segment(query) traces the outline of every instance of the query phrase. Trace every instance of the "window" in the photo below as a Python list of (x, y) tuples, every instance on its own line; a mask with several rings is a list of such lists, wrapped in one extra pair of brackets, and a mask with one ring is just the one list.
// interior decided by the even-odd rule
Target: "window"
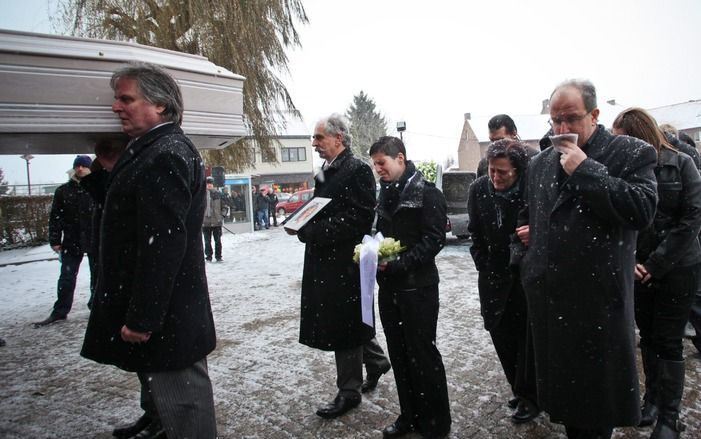
[(281, 148), (281, 156), (282, 162), (287, 162), (306, 161), (306, 147), (298, 147), (296, 148)]

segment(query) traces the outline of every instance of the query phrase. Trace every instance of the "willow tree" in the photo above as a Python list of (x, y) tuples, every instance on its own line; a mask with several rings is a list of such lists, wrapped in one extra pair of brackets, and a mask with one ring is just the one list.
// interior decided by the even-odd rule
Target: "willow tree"
[(278, 110), (288, 111), (298, 118), (299, 113), (278, 74), (288, 72), (286, 49), (301, 46), (295, 25), (309, 23), (301, 0), (60, 0), (60, 23), (73, 35), (95, 38), (132, 41), (142, 44), (204, 56), (214, 63), (246, 77), (243, 94), (243, 108), (246, 125), (252, 136), (220, 151), (207, 151), (204, 155), (208, 163), (223, 166), (230, 172), (239, 172), (245, 167), (253, 164), (254, 148), (259, 148), (265, 156), (273, 156), (277, 143), (274, 139), (280, 129), (280, 118), (275, 116)]
[(353, 138), (351, 148), (354, 154), (358, 157), (369, 161), (369, 150), (372, 144), (387, 133), (387, 123), (385, 118), (377, 111), (375, 101), (362, 91), (359, 94), (354, 96), (353, 102), (346, 111), (346, 115), (350, 122), (350, 130)]

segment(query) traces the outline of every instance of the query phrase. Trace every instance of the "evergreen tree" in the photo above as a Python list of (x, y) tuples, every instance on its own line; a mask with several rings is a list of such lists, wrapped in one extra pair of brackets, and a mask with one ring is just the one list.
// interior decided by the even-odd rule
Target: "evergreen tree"
[(298, 112), (287, 90), (277, 75), (278, 71), (286, 74), (288, 59), (284, 49), (301, 45), (295, 25), (309, 23), (301, 0), (60, 0), (62, 11), (60, 23), (75, 35), (116, 40), (130, 40), (142, 44), (204, 56), (214, 63), (246, 77), (243, 93), (245, 122), (252, 136), (222, 150), (207, 151), (203, 154), (209, 163), (223, 166), (229, 171), (238, 172), (253, 163), (255, 146), (269, 157), (276, 145), (274, 137), (280, 130), (275, 117), (276, 110), (287, 110), (299, 118)]
[(8, 193), (9, 187), (8, 183), (4, 178), (4, 172), (2, 168), (0, 168), (0, 195), (4, 195)]
[(386, 120), (380, 113), (376, 111), (376, 104), (369, 96), (362, 91), (353, 98), (353, 102), (347, 110), (346, 115), (350, 122), (350, 130), (353, 138), (351, 147), (353, 154), (362, 159), (370, 160), (368, 152), (372, 144), (377, 141), (379, 137), (387, 135), (387, 124)]

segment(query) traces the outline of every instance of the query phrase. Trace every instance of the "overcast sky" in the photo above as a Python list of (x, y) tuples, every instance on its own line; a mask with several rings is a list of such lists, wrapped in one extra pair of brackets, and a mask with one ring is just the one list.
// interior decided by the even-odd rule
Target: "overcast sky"
[[(701, 0), (629, 0), (574, 2), (555, 0), (450, 1), (378, 0), (304, 0), (310, 24), (300, 29), (303, 48), (290, 53), (290, 75), (282, 77), (311, 132), (315, 120), (332, 112), (344, 112), (361, 89), (374, 99), (380, 112), (387, 117), (392, 134), (397, 121), (405, 121), (408, 129), (404, 136), (410, 159), (443, 158), (456, 151), (466, 112), (476, 116), (490, 116), (498, 113), (537, 114), (555, 85), (566, 78), (585, 77), (596, 84), (600, 103), (613, 98), (623, 106), (655, 107), (701, 98), (701, 49)], [(51, 33), (46, 0), (4, 0), (0, 27)], [(63, 180), (65, 170), (49, 172), (59, 162), (41, 157), (32, 161), (32, 182)], [(15, 157), (0, 156), (0, 164), (9, 182), (26, 183), (25, 162)], [(70, 167), (72, 159), (67, 156), (65, 168)]]

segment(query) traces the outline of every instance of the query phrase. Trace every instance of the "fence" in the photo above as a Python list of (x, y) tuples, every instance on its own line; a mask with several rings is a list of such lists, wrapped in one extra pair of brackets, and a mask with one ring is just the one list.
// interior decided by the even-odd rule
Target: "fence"
[(53, 195), (57, 187), (63, 183), (52, 183), (50, 184), (31, 184), (31, 187), (25, 184), (8, 185), (4, 193), (0, 193), (0, 195), (16, 196), (35, 195)]

